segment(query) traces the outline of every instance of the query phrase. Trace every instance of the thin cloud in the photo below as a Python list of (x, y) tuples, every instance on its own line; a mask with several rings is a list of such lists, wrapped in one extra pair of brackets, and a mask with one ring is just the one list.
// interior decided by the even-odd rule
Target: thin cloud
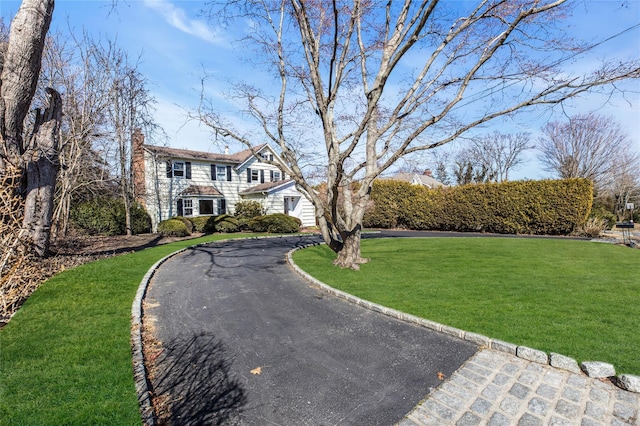
[(205, 21), (189, 18), (184, 9), (177, 7), (171, 2), (163, 0), (143, 0), (145, 6), (156, 11), (162, 15), (167, 23), (173, 27), (183, 32), (213, 44), (221, 46), (225, 44), (223, 36), (209, 27)]

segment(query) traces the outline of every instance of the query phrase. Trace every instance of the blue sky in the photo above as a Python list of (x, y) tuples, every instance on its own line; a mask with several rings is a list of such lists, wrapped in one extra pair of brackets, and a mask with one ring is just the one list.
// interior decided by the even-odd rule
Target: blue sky
[[(156, 117), (167, 133), (169, 146), (215, 152), (221, 149), (211, 143), (212, 137), (206, 129), (195, 122), (186, 123), (184, 109), (197, 107), (201, 77), (205, 70), (211, 76), (207, 81), (207, 93), (218, 100), (219, 113), (231, 117), (240, 124), (245, 120), (236, 114), (233, 105), (222, 95), (228, 88), (227, 81), (232, 78), (244, 78), (271, 83), (254, 66), (241, 60), (249, 52), (236, 42), (230, 31), (212, 26), (198, 14), (204, 2), (184, 0), (119, 0), (116, 10), (112, 10), (110, 0), (56, 0), (52, 30), (70, 27), (77, 31), (85, 29), (95, 36), (103, 36), (117, 40), (118, 45), (128, 51), (130, 59), (141, 55), (140, 70), (150, 81), (150, 90), (158, 101)], [(572, 26), (572, 33), (590, 40), (604, 39), (632, 26), (640, 23), (640, 0), (587, 0), (578, 2), (574, 16), (566, 24)], [(594, 110), (613, 117), (624, 127), (640, 152), (640, 88), (637, 83), (624, 85), (629, 89), (636, 89), (634, 93), (613, 98), (603, 107), (604, 99), (598, 96), (586, 96), (567, 105), (566, 111), (569, 115)], [(624, 58), (640, 56), (640, 27), (604, 44), (585, 62), (616, 56)], [(512, 130), (536, 132), (547, 120), (559, 118), (545, 114), (528, 116), (514, 124)], [(531, 156), (524, 167), (514, 173), (514, 178), (540, 178), (548, 176)], [(13, 17), (20, 4), (19, 0), (0, 0), (0, 15), (7, 24)]]

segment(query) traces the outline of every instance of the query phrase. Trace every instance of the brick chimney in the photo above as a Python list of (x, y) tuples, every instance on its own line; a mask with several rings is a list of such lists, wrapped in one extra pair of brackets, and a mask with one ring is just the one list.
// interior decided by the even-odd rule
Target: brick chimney
[(423, 175), (431, 177), (433, 177), (432, 175), (432, 171), (430, 169), (426, 169), (423, 173)]
[(146, 208), (145, 197), (146, 193), (145, 176), (145, 171), (144, 152), (143, 148), (144, 142), (144, 136), (140, 129), (135, 129), (132, 138), (133, 153), (132, 158), (133, 185), (134, 193), (134, 199), (144, 207)]

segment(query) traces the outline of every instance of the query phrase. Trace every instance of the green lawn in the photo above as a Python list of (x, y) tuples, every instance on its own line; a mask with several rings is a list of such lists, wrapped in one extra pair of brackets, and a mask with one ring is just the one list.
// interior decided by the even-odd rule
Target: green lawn
[[(139, 407), (133, 379), (130, 340), (131, 306), (138, 287), (145, 273), (155, 262), (168, 254), (193, 244), (229, 238), (219, 234), (156, 247), (127, 255), (114, 257), (84, 265), (59, 274), (42, 285), (27, 301), (8, 324), (0, 332), (0, 425), (49, 425), (76, 424), (140, 425)], [(235, 233), (233, 237), (243, 236)]]
[(431, 320), (513, 343), (573, 357), (579, 361), (594, 360), (609, 362), (615, 365), (618, 373), (640, 374), (640, 332), (640, 250), (606, 244), (562, 239), (486, 238), (432, 238), (428, 239), (393, 239), (365, 240), (362, 244), (362, 256), (371, 258), (371, 262), (362, 266), (361, 271), (339, 270), (332, 266), (333, 253), (324, 245), (295, 252), (294, 259), (301, 268), (329, 285), (373, 302)]

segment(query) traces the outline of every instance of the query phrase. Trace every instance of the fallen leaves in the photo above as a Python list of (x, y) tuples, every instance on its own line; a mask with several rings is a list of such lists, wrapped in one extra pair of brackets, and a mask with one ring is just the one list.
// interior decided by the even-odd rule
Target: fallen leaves
[(438, 372), (437, 375), (438, 379), (442, 381), (446, 378), (446, 375), (444, 373), (440, 372)]
[(262, 371), (262, 367), (258, 367), (251, 370), (250, 373), (256, 375), (260, 375)]

